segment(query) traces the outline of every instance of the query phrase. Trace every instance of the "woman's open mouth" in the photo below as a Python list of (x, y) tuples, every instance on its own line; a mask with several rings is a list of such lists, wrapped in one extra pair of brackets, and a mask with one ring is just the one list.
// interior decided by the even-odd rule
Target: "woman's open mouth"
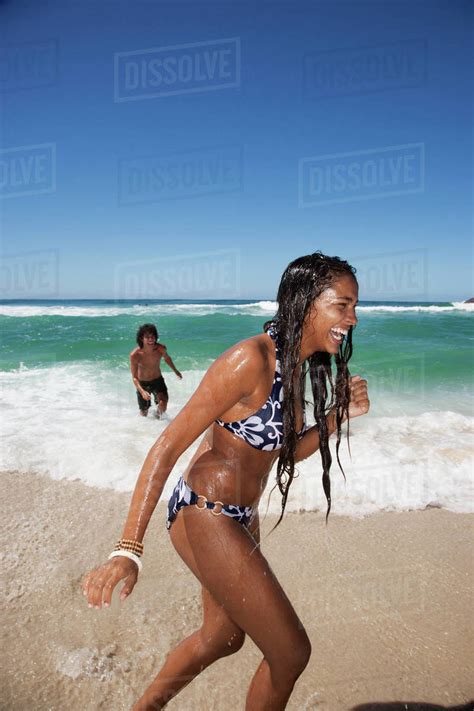
[(338, 328), (334, 328), (330, 329), (330, 335), (332, 340), (335, 344), (340, 345), (345, 337), (347, 336), (348, 332), (348, 330), (346, 330)]

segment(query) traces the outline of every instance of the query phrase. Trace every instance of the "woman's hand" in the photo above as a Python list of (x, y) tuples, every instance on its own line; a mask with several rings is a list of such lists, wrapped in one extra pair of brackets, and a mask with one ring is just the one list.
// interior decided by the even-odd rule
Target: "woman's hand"
[(351, 419), (361, 415), (365, 414), (369, 411), (370, 403), (368, 397), (367, 381), (363, 379), (358, 375), (351, 376), (350, 391), (350, 401), (348, 409), (348, 414)]
[(137, 581), (138, 575), (138, 567), (133, 561), (125, 557), (117, 556), (101, 566), (90, 571), (83, 579), (81, 585), (84, 595), (87, 596), (89, 607), (101, 608), (102, 604), (106, 607), (109, 607), (113, 591), (115, 587), (120, 581), (124, 580), (125, 584), (120, 593), (120, 600), (123, 601), (132, 591)]

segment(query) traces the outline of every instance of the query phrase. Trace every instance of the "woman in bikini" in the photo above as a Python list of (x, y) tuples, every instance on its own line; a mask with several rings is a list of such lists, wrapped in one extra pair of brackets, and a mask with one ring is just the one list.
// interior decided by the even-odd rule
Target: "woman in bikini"
[[(343, 421), (369, 412), (367, 382), (359, 376), (350, 376), (347, 365), (352, 352), (352, 331), (357, 322), (356, 311), (358, 288), (354, 270), (346, 261), (316, 253), (294, 260), (284, 272), (278, 292), (278, 311), (274, 319), (264, 325), (265, 332), (240, 342), (221, 355), (208, 370), (197, 390), (148, 452), (135, 488), (123, 534), (108, 562), (86, 575), (81, 585), (91, 607), (109, 606), (115, 585), (124, 580), (120, 596), (123, 600), (131, 593), (137, 581), (146, 528), (177, 459), (200, 435), (204, 436), (190, 464), (178, 481), (168, 505), (167, 525), (174, 548), (202, 585), (203, 624), (169, 654), (161, 670), (134, 706), (133, 711), (159, 709), (205, 668), (220, 658), (239, 651), (247, 633), (264, 655), (248, 689), (246, 710), (284, 709), (295, 683), (309, 661), (311, 644), (302, 624), (260, 549), (258, 505), (272, 467), (277, 460), (277, 484), (282, 495), (281, 521), (296, 464), (320, 449), (323, 471), (323, 487), (328, 503), (326, 521), (331, 507), (329, 471), (332, 463), (327, 439), (336, 431), (338, 451)], [(315, 427), (305, 426), (305, 382), (308, 371), (313, 395)], [(331, 373), (331, 361), (334, 356), (337, 371), (334, 385)]]

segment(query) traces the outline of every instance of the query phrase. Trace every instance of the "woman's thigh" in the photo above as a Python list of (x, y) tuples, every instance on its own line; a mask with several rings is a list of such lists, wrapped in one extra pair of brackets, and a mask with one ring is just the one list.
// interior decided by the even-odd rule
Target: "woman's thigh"
[(287, 652), (291, 655), (293, 650), (302, 649), (307, 641), (306, 633), (292, 606), (262, 553), (255, 545), (255, 540), (242, 525), (224, 516), (213, 516), (210, 511), (200, 511), (190, 506), (180, 511), (170, 531), (172, 542), (178, 553), (216, 602), (236, 625), (250, 636), (270, 663), (284, 664)]

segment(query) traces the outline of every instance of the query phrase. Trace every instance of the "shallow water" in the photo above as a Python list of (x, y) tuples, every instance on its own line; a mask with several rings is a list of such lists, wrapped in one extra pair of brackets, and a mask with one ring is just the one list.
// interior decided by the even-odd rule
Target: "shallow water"
[[(11, 302), (0, 304), (0, 323), (2, 334), (0, 379), (4, 444), (2, 462), (3, 468), (44, 472), (56, 478), (76, 478), (97, 486), (131, 491), (147, 450), (168, 423), (138, 416), (134, 389), (128, 367), (128, 355), (133, 348), (136, 329), (142, 322), (154, 322), (177, 367), (184, 373), (182, 382), (164, 365), (164, 373), (170, 393), (169, 418), (174, 417), (192, 394), (212, 360), (237, 341), (260, 332), (264, 323), (275, 313), (275, 302), (173, 302), (145, 303), (94, 301), (66, 301), (62, 302)], [(446, 507), (456, 511), (472, 511), (472, 409), (473, 362), (472, 309), (466, 304), (378, 304), (371, 302), (359, 306), (359, 323), (353, 334), (354, 352), (349, 369), (368, 379), (371, 403), (371, 414), (352, 422), (351, 461), (344, 441), (341, 445), (341, 458), (347, 477), (346, 485), (335, 461), (332, 470), (334, 513), (364, 514), (379, 510), (422, 508), (428, 505)], [(288, 510), (327, 508), (321, 485), (321, 467), (318, 453), (298, 466), (300, 475), (291, 488)], [(192, 454), (194, 446), (186, 452), (167, 485), (165, 495)], [(280, 503), (275, 493), (269, 509), (277, 512)]]

